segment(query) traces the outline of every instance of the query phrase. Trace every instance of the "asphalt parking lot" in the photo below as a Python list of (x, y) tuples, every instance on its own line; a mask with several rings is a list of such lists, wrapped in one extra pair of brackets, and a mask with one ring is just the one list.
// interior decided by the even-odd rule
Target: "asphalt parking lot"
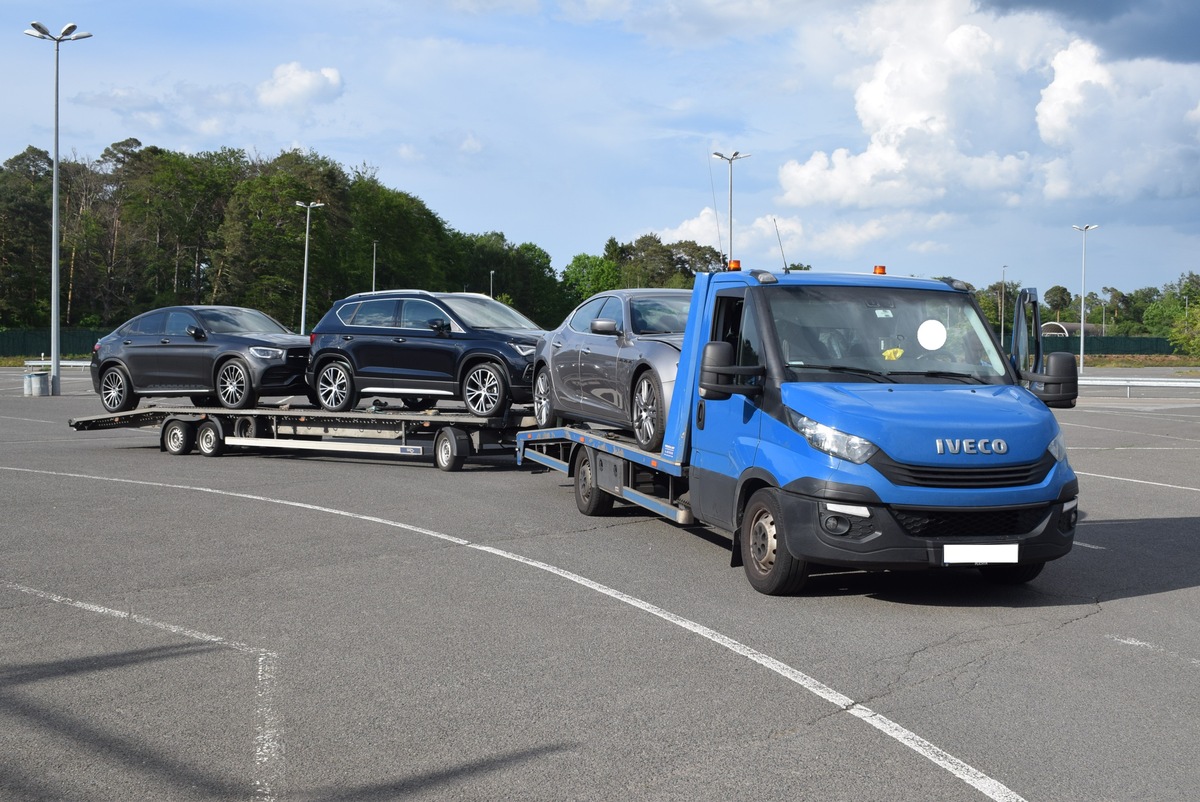
[(1077, 409), (1057, 411), (1082, 487), (1077, 548), (1025, 587), (988, 586), (971, 570), (913, 574), (828, 573), (814, 577), (804, 595), (783, 599), (759, 596), (729, 564), (728, 540), (626, 509), (606, 519), (578, 515), (566, 477), (518, 467), (507, 457), (470, 461), (460, 474), (440, 473), (428, 460), (245, 454), (174, 457), (159, 451), (157, 430), (72, 431), (67, 419), (102, 412), (85, 370), (63, 368), (61, 397), (24, 397), (21, 369), (0, 369), (0, 800), (612, 800), (1193, 800), (1200, 780), (1194, 754), (1200, 726), (1197, 541), (1200, 537), (1200, 389), (1085, 387)]

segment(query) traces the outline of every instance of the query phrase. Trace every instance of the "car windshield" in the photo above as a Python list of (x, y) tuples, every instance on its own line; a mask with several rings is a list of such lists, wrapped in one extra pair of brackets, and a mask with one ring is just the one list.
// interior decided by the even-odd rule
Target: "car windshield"
[(507, 305), (482, 295), (445, 295), (439, 297), (467, 326), (477, 329), (497, 329), (542, 330), (538, 325)]
[(830, 381), (833, 374), (837, 381), (923, 383), (1010, 384), (1005, 359), (996, 346), (987, 325), (965, 293), (928, 290), (839, 286), (766, 287), (765, 297), (788, 381)]
[(242, 308), (214, 308), (196, 310), (206, 330), (213, 333), (292, 333), (272, 318), (258, 310)]
[(633, 298), (630, 302), (631, 323), (634, 334), (667, 334), (683, 332), (686, 326), (691, 296), (652, 296)]

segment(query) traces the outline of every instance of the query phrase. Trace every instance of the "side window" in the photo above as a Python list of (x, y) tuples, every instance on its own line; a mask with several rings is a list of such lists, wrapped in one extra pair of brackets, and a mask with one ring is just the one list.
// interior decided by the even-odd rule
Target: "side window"
[(171, 336), (186, 336), (188, 326), (197, 324), (195, 319), (190, 312), (179, 310), (172, 310), (167, 315), (165, 330), (165, 334)]
[(164, 332), (166, 316), (165, 312), (160, 311), (145, 315), (135, 320), (131, 327), (130, 333), (136, 334), (155, 335), (160, 335)]
[(430, 331), (429, 321), (433, 319), (448, 320), (448, 314), (435, 304), (425, 300), (417, 299), (409, 299), (402, 302), (399, 326), (406, 329), (416, 329), (426, 331)]
[(572, 316), (569, 324), (570, 328), (578, 332), (586, 333), (590, 332), (590, 327), (591, 321), (599, 317), (599, 312), (607, 298), (601, 297), (590, 300), (578, 309)]
[(607, 299), (596, 318), (615, 320), (618, 332), (625, 332), (623, 305), (620, 298), (613, 296)]
[[(371, 327), (386, 327), (394, 325), (395, 313), (397, 301), (393, 299), (373, 299), (361, 302), (353, 312), (352, 317), (348, 320), (344, 317), (343, 320), (351, 325)], [(339, 315), (344, 316), (344, 312)]]
[(741, 324), (738, 341), (735, 347), (736, 353), (737, 365), (745, 367), (755, 367), (763, 365), (763, 354), (762, 343), (755, 303), (744, 303), (741, 318)]

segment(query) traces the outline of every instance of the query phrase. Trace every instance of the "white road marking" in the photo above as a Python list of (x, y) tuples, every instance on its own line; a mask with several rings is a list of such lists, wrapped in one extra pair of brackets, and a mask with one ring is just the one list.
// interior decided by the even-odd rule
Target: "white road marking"
[(148, 617), (73, 599), (13, 582), (3, 581), (4, 587), (56, 603), (111, 617), (127, 620), (195, 640), (203, 641), (256, 657), (256, 685), (255, 786), (254, 802), (274, 802), (282, 775), (282, 746), (280, 719), (273, 704), (276, 669), (278, 654), (218, 636), (155, 620)]
[(1080, 472), (1076, 471), (1077, 475), (1082, 476), (1141, 484), (1170, 489), (1175, 489), (1196, 492), (1200, 492), (1200, 488), (1194, 487), (1182, 486), (1158, 482), (1106, 475)]
[[(863, 721), (924, 757), (996, 802), (1025, 802), (1024, 798), (1001, 783), (891, 720), (793, 667), (703, 625), (652, 604), (566, 570), (507, 551), (405, 523), (308, 503), (203, 487), (81, 474), (0, 466), (1, 470), (198, 492), (294, 507), (383, 525), (432, 537), (523, 564), (550, 573), (650, 614), (706, 639), (775, 673)], [(282, 757), (282, 748), (269, 753), (273, 762)], [(279, 737), (277, 729), (272, 731), (272, 737)]]
[(1188, 657), (1168, 650), (1163, 647), (1154, 644), (1131, 638), (1122, 637), (1114, 635), (1105, 636), (1120, 644), (1131, 646), (1164, 655), (1187, 663), (1194, 666), (1200, 666), (1200, 659)]

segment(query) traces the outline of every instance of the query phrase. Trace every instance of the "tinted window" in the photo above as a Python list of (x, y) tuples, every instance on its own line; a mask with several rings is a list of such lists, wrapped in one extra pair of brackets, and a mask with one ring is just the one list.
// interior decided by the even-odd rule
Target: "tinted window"
[(632, 299), (630, 303), (631, 324), (634, 334), (663, 333), (679, 333), (685, 330), (690, 302), (690, 297), (650, 297)]
[(138, 318), (131, 322), (127, 328), (127, 333), (134, 334), (144, 334), (153, 335), (162, 334), (164, 331), (166, 315), (165, 311), (156, 311), (158, 312), (149, 313)]
[(430, 330), (431, 328), (429, 321), (437, 319), (447, 320), (447, 315), (440, 307), (430, 301), (419, 299), (409, 299), (402, 302), (400, 321), (400, 328)]
[(597, 316), (598, 319), (605, 319), (614, 320), (618, 331), (625, 331), (624, 321), (623, 302), (619, 297), (614, 296), (608, 298)]
[(539, 326), (525, 316), (503, 303), (482, 295), (440, 295), (440, 300), (444, 303), (468, 326), (479, 329), (499, 329), (540, 330)]
[(207, 331), (217, 333), (244, 333), (251, 332), (290, 333), (287, 329), (265, 313), (253, 309), (239, 308), (210, 308), (197, 310), (202, 325)]
[(386, 327), (394, 325), (396, 307), (398, 302), (394, 299), (373, 299), (354, 304), (348, 304), (339, 309), (338, 316), (347, 325), (375, 327)]
[(185, 310), (171, 310), (167, 315), (165, 330), (165, 334), (173, 336), (186, 335), (188, 326), (196, 325), (196, 321), (193, 315), (189, 312)]
[(592, 320), (596, 319), (599, 315), (599, 311), (608, 298), (603, 296), (590, 300), (577, 309), (570, 319), (569, 325), (571, 329), (585, 333), (590, 332), (590, 325)]

